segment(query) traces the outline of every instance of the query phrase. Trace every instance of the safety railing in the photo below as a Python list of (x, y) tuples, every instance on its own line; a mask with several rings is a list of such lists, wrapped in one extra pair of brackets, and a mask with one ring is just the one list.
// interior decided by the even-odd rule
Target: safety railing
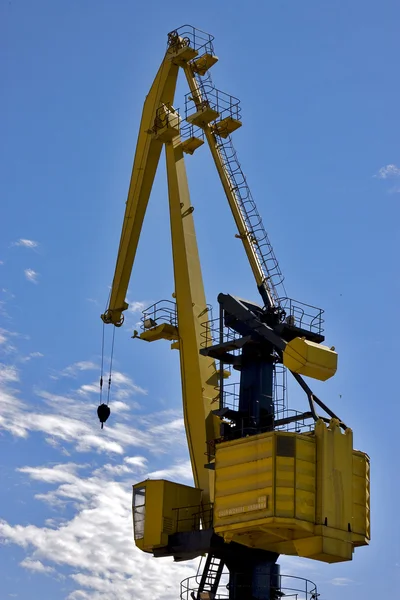
[[(257, 591), (266, 598), (268, 596), (272, 599), (277, 600), (282, 597), (286, 599), (295, 600), (317, 600), (319, 596), (316, 584), (313, 582), (304, 578), (287, 575), (277, 575), (272, 575), (273, 581), (270, 581), (266, 578), (265, 584), (258, 587)], [(200, 579), (199, 575), (188, 578), (181, 582), (180, 596), (181, 600), (200, 600), (201, 598), (198, 594)], [(219, 586), (218, 591), (215, 595), (209, 597), (207, 600), (218, 600), (229, 599), (230, 583), (225, 583), (226, 579), (229, 575), (228, 571), (223, 571), (223, 583)], [(248, 589), (248, 597), (253, 598), (252, 587), (250, 586), (236, 586), (236, 589), (241, 588), (241, 597), (243, 597), (243, 592)]]
[[(275, 410), (276, 419), (287, 417), (289, 409), (286, 406), (286, 368), (278, 366), (275, 368), (273, 388), (273, 399)], [(232, 383), (225, 383), (223, 391), (223, 407), (236, 411), (239, 409), (239, 398), (240, 382), (234, 382)], [(297, 411), (293, 411), (294, 414)]]
[(144, 310), (142, 313), (141, 322), (141, 326), (142, 332), (163, 323), (167, 323), (176, 327), (177, 327), (177, 320), (176, 303), (169, 300), (160, 300)]
[(205, 84), (200, 80), (198, 84), (201, 98), (200, 102), (194, 99), (192, 92), (185, 95), (185, 115), (186, 119), (203, 108), (210, 108), (218, 113), (217, 119), (223, 119), (229, 116), (233, 119), (240, 121), (241, 117), (241, 109), (239, 99), (218, 89), (207, 84)]
[(214, 48), (213, 43), (214, 37), (207, 33), (190, 25), (184, 25), (168, 33), (168, 48), (189, 46), (195, 50), (200, 54), (208, 53), (214, 55)]
[[(323, 316), (324, 312), (322, 309), (286, 297), (279, 300), (279, 305), (281, 309), (281, 314), (282, 324), (303, 329), (315, 334), (322, 335), (324, 330), (323, 326), (324, 322)], [(220, 319), (218, 318), (202, 323), (201, 344), (201, 348), (206, 348), (214, 345), (220, 343), (221, 335)], [(238, 340), (241, 336), (236, 331), (228, 327), (224, 326), (222, 331), (223, 335), (223, 342)]]
[(314, 333), (318, 334), (322, 334), (324, 330), (323, 327), (324, 322), (323, 315), (324, 311), (321, 309), (286, 297), (280, 299), (279, 303), (286, 315), (284, 320), (288, 325), (297, 327), (303, 329), (309, 330)]
[(204, 133), (203, 129), (185, 121), (182, 121), (180, 128), (180, 136), (182, 141), (192, 138), (196, 138), (202, 140), (204, 143)]
[[(209, 463), (215, 459), (216, 447), (219, 443), (245, 437), (273, 431), (287, 432), (294, 433), (311, 434), (315, 428), (315, 421), (311, 412), (304, 413), (293, 409), (286, 409), (276, 411), (268, 424), (264, 426), (262, 425), (257, 427), (253, 426), (251, 417), (244, 417), (240, 413), (226, 417), (227, 425), (224, 429), (224, 435), (218, 438), (207, 442), (205, 456), (206, 454)], [(238, 396), (231, 395), (232, 406), (238, 406)], [(228, 405), (226, 407), (232, 410), (238, 410)]]
[[(206, 348), (214, 345), (220, 343), (220, 336), (221, 332), (220, 325), (220, 318), (215, 318), (204, 322), (200, 325), (202, 326), (201, 337), (202, 340), (200, 344), (202, 348)], [(223, 342), (233, 341), (239, 339), (241, 335), (231, 328), (223, 326)]]
[(287, 407), (287, 372), (286, 368), (282, 365), (276, 363), (273, 375), (273, 396), (274, 406), (276, 411), (284, 411)]
[(170, 103), (166, 103), (161, 105), (156, 111), (156, 114), (152, 130), (154, 134), (158, 133), (162, 130), (166, 128), (171, 128), (175, 131), (179, 131), (180, 127), (181, 119), (179, 114), (179, 110), (173, 107)]
[(197, 531), (212, 524), (213, 516), (213, 503), (202, 505), (195, 505), (176, 508), (173, 508), (174, 516), (175, 532), (184, 531)]

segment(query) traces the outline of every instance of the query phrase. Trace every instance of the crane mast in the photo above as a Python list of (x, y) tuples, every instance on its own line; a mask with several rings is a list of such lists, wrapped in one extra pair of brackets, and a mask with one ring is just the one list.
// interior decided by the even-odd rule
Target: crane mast
[[(143, 312), (141, 331), (133, 335), (143, 341), (168, 340), (180, 356), (183, 414), (194, 481), (194, 488), (164, 480), (148, 480), (133, 485), (133, 516), (136, 547), (155, 556), (173, 556), (176, 561), (207, 555), (197, 578), (182, 583), (181, 598), (185, 600), (215, 600), (220, 592), (224, 569), (228, 569), (228, 596), (230, 600), (278, 600), (287, 588), (300, 600), (315, 600), (318, 591), (309, 581), (304, 588), (286, 586), (276, 561), (281, 553), (327, 562), (350, 561), (355, 548), (369, 543), (369, 457), (353, 448), (351, 430), (311, 389), (302, 376), (325, 381), (336, 373), (337, 355), (333, 347), (324, 346), (322, 310), (286, 298), (283, 277), (233, 145), (232, 134), (242, 125), (239, 100), (215, 88), (209, 71), (217, 61), (211, 35), (187, 25), (169, 33), (166, 53), (144, 104), (109, 304), (101, 320), (119, 328), (123, 323), (127, 291), (147, 205), (161, 153), (165, 146), (174, 278), (173, 299), (158, 302)], [(218, 295), (219, 318), (213, 319), (205, 297), (184, 156), (192, 154), (206, 142), (209, 147), (251, 269), (262, 300), (261, 306), (225, 292)], [(308, 409), (303, 412), (292, 411), (277, 400), (277, 375), (291, 373), (305, 394)], [(182, 68), (190, 91), (185, 97), (184, 119), (173, 106), (178, 73)], [(225, 383), (236, 372), (240, 381)]]

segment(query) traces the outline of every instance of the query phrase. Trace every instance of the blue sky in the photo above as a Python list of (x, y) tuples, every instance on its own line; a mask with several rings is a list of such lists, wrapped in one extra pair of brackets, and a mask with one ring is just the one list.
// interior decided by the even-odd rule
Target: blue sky
[[(282, 570), (315, 580), (324, 600), (393, 597), (400, 584), (400, 519), (398, 515), (399, 479), (397, 363), (399, 283), (400, 134), (398, 65), (400, 8), (396, 1), (294, 1), (209, 2), (168, 5), (160, 2), (0, 0), (1, 96), (0, 192), (2, 209), (0, 244), (0, 468), (1, 598), (69, 600), (155, 599), (172, 600), (178, 597), (178, 581), (193, 573), (194, 565), (175, 565), (147, 557), (134, 548), (131, 532), (131, 485), (150, 474), (191, 482), (180, 408), (180, 385), (177, 355), (170, 352), (168, 343), (146, 344), (129, 339), (143, 307), (171, 295), (173, 288), (165, 177), (163, 162), (156, 179), (131, 280), (127, 326), (117, 331), (111, 420), (102, 433), (95, 417), (101, 346), (101, 314), (112, 277), (143, 100), (164, 54), (167, 32), (186, 22), (213, 33), (219, 62), (212, 70), (217, 87), (242, 99), (243, 127), (235, 133), (236, 149), (281, 265), (289, 296), (325, 308), (327, 341), (339, 351), (339, 370), (334, 379), (317, 388), (324, 400), (354, 429), (355, 445), (372, 456), (372, 544), (357, 551), (351, 563), (332, 566), (282, 557)], [(257, 299), (255, 286), (206, 147), (187, 161), (208, 302), (215, 304), (220, 291)], [(108, 353), (112, 331), (106, 329)]]

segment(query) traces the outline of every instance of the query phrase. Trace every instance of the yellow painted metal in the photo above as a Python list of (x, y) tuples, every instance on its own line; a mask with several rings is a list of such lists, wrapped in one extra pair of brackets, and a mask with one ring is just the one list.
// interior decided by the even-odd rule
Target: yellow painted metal
[(302, 434), (274, 431), (216, 445), (214, 523), (215, 531), (227, 541), (233, 541), (249, 546), (285, 554), (298, 555), (330, 563), (351, 560), (354, 547), (367, 544), (369, 539), (369, 461), (367, 455), (353, 450), (351, 429), (342, 433), (336, 420), (332, 420), (328, 427), (321, 419), (316, 425), (314, 432)]
[(192, 155), (196, 149), (203, 145), (204, 141), (196, 136), (192, 136), (186, 140), (182, 141), (182, 146), (183, 152)]
[(146, 552), (153, 552), (155, 548), (166, 546), (168, 542), (168, 535), (178, 532), (191, 531), (200, 527), (201, 495), (202, 490), (164, 480), (147, 480), (133, 485), (133, 506), (132, 504), (135, 543), (142, 550)]
[(204, 76), (208, 70), (218, 62), (218, 58), (214, 55), (209, 53), (206, 53), (194, 60), (191, 64), (192, 71), (199, 74), (200, 76)]
[(122, 319), (122, 312), (129, 306), (126, 302), (126, 294), (145, 213), (163, 145), (162, 141), (153, 135), (153, 129), (158, 110), (161, 104), (172, 105), (175, 91), (179, 67), (172, 61), (173, 53), (168, 50), (145, 100), (138, 136), (134, 161), (125, 212), (115, 271), (108, 308), (102, 317), (105, 322), (120, 326)]
[(353, 453), (353, 513), (354, 517), (353, 522), (353, 528), (354, 546), (363, 545), (365, 538), (370, 539), (370, 465), (368, 456), (364, 453), (354, 450)]
[[(263, 285), (266, 279), (262, 265), (257, 255), (255, 248), (256, 241), (252, 237), (249, 232), (240, 209), (240, 205), (236, 196), (235, 185), (231, 180), (221, 155), (215, 135), (212, 130), (212, 126), (208, 123), (198, 124), (204, 129), (204, 133), (211, 151), (212, 156), (231, 210), (251, 268), (258, 287)], [(200, 111), (203, 102), (204, 103), (201, 92), (191, 68), (188, 66), (183, 67), (193, 100)], [(272, 307), (274, 304), (274, 300), (271, 294), (269, 294), (269, 300)]]
[(242, 122), (229, 116), (218, 121), (214, 124), (212, 128), (212, 132), (218, 135), (223, 138), (226, 138), (232, 133), (242, 126)]
[(170, 141), (180, 133), (180, 117), (177, 111), (173, 107), (162, 104), (157, 112), (153, 129), (155, 139), (165, 142)]
[[(198, 355), (206, 330), (201, 326), (208, 318), (184, 162), (183, 153), (193, 153), (203, 140), (193, 137), (182, 143), (179, 137), (179, 117), (172, 105), (179, 66), (183, 68), (196, 106), (196, 113), (187, 120), (203, 129), (257, 284), (269, 286), (257, 250), (257, 241), (250, 235), (243, 217), (234, 185), (224, 164), (216, 136), (225, 137), (242, 124), (231, 117), (212, 124), (220, 115), (203, 100), (193, 72), (212, 67), (212, 57), (201, 57), (190, 66), (188, 62), (196, 58), (199, 53), (177, 38), (176, 44), (167, 51), (144, 105), (109, 306), (102, 318), (106, 322), (119, 326), (127, 304), (125, 298), (146, 207), (163, 145), (166, 153), (178, 328), (168, 324), (160, 324), (145, 330), (139, 337), (145, 340), (168, 339), (180, 355), (184, 420), (196, 489), (164, 481), (145, 481), (133, 487), (143, 491), (143, 504), (133, 508), (137, 519), (136, 533), (141, 531), (140, 518), (144, 515), (142, 534), (136, 536), (137, 546), (146, 552), (167, 544), (168, 534), (179, 525), (174, 509), (214, 502), (214, 529), (227, 540), (280, 553), (297, 555), (327, 562), (350, 560), (354, 547), (367, 544), (370, 536), (369, 477), (369, 460), (366, 454), (352, 450), (352, 431), (341, 432), (335, 419), (327, 427), (323, 421), (318, 422), (313, 433), (297, 434), (276, 431), (216, 445), (216, 473), (204, 467), (206, 443), (219, 437), (219, 419), (212, 414), (218, 395), (216, 371), (214, 360)], [(284, 352), (284, 364), (293, 371), (322, 380), (328, 379), (336, 372), (337, 354), (328, 348), (298, 338), (288, 344)], [(188, 509), (188, 523), (195, 515)], [(210, 526), (210, 522), (204, 519), (203, 526)]]
[(209, 317), (204, 292), (185, 169), (182, 145), (178, 136), (178, 115), (172, 106), (179, 66), (185, 66), (198, 52), (184, 45), (178, 40), (176, 45), (168, 49), (144, 104), (117, 260), (108, 309), (102, 317), (105, 322), (120, 326), (123, 320), (122, 313), (128, 306), (125, 299), (142, 225), (162, 147), (166, 148), (168, 183), (179, 337), (175, 329), (164, 325), (144, 331), (139, 337), (148, 341), (164, 338), (175, 342), (172, 347), (180, 349), (184, 417), (195, 484), (203, 489), (203, 500), (206, 504), (213, 498), (213, 472), (204, 468), (206, 442), (219, 436), (218, 418), (211, 414), (216, 394), (215, 386), (209, 383), (215, 372), (214, 360), (199, 355), (199, 348), (203, 340), (202, 335), (206, 330), (201, 326)]
[(319, 380), (324, 381), (336, 374), (338, 357), (337, 353), (332, 349), (326, 346), (309, 341), (304, 338), (295, 338), (288, 343), (283, 353), (283, 365), (293, 372)]
[(141, 333), (139, 337), (143, 340), (148, 342), (155, 341), (162, 339), (170, 340), (171, 341), (179, 339), (178, 329), (174, 326), (168, 323), (163, 323), (161, 324), (146, 330)]
[(195, 59), (198, 55), (198, 51), (191, 47), (185, 44), (184, 40), (178, 37), (176, 46), (170, 47), (170, 50), (174, 53), (173, 60), (174, 64), (180, 66), (184, 66), (189, 61)]
[(199, 355), (199, 349), (204, 340), (203, 336), (206, 332), (202, 324), (209, 319), (201, 271), (185, 167), (183, 150), (180, 142), (177, 138), (174, 143), (167, 143), (165, 147), (166, 155), (174, 272), (178, 324), (182, 390), (184, 419), (195, 485), (203, 490), (203, 502), (207, 504), (212, 501), (214, 472), (205, 468), (206, 442), (215, 439), (219, 434), (218, 425), (220, 420), (211, 413), (216, 392), (215, 387), (207, 382), (216, 370), (213, 359)]
[(187, 117), (187, 121), (192, 124), (199, 127), (203, 128), (213, 121), (219, 117), (219, 113), (208, 105), (209, 104), (205, 101), (200, 105), (198, 106), (198, 110), (193, 114)]

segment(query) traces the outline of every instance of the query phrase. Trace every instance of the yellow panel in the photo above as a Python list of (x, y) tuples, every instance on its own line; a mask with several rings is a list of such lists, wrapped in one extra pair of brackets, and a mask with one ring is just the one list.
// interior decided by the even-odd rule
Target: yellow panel
[(179, 339), (178, 329), (174, 326), (167, 323), (163, 323), (155, 327), (150, 328), (142, 332), (139, 337), (143, 340), (148, 342), (155, 341), (162, 339), (170, 340), (170, 341)]
[(177, 49), (172, 49), (174, 53), (171, 58), (174, 63), (180, 65), (189, 61), (193, 59), (198, 55), (198, 51), (189, 46), (184, 46)]
[(331, 563), (347, 561), (352, 559), (352, 546), (350, 542), (341, 539), (328, 537), (324, 535), (295, 540), (293, 543), (298, 555), (304, 557), (324, 562)]
[(353, 549), (368, 542), (369, 536), (369, 461), (366, 455), (352, 449), (352, 430), (341, 431), (337, 420), (332, 419), (328, 427), (322, 420), (316, 423), (315, 432), (300, 434), (274, 431), (216, 445), (214, 523), (215, 531), (227, 541), (234, 541), (248, 546), (286, 554), (298, 555), (329, 563), (351, 560)]
[(204, 140), (194, 136), (193, 136), (182, 142), (182, 148), (184, 153), (190, 154), (192, 155), (195, 151), (199, 147), (204, 144)]
[[(357, 451), (353, 451), (353, 515), (352, 532), (368, 540), (370, 539), (370, 473), (369, 457), (364, 453)], [(361, 540), (357, 540), (357, 545), (360, 545)]]
[(194, 125), (202, 128), (206, 126), (213, 121), (219, 117), (219, 113), (215, 110), (210, 107), (206, 106), (192, 115), (187, 117), (187, 121)]
[(344, 531), (348, 531), (351, 527), (353, 506), (352, 501), (353, 474), (352, 445), (353, 438), (351, 428), (342, 433), (337, 420), (333, 419), (328, 428), (322, 420), (317, 422), (315, 428), (317, 455), (317, 515), (316, 523)]
[[(169, 535), (175, 532), (190, 531), (200, 527), (199, 519), (201, 499), (201, 490), (187, 486), (163, 480), (147, 480), (133, 486), (134, 503), (133, 508), (134, 529), (136, 545), (143, 551), (152, 552), (154, 548), (167, 545)], [(135, 505), (136, 490), (143, 490), (145, 495), (144, 509)], [(144, 515), (144, 525), (142, 526), (142, 515)]]
[(309, 341), (304, 338), (295, 338), (287, 344), (283, 354), (283, 364), (289, 369), (294, 372), (320, 380), (324, 381), (335, 375), (337, 368), (337, 353), (326, 346)]
[(228, 116), (221, 120), (220, 120), (213, 125), (212, 130), (214, 134), (219, 136), (223, 138), (226, 138), (232, 133), (242, 126), (241, 121), (230, 116)]
[(204, 76), (207, 71), (217, 62), (218, 62), (218, 58), (216, 56), (209, 53), (206, 53), (201, 56), (192, 62), (191, 67), (192, 65), (193, 72), (195, 72), (202, 76)]

